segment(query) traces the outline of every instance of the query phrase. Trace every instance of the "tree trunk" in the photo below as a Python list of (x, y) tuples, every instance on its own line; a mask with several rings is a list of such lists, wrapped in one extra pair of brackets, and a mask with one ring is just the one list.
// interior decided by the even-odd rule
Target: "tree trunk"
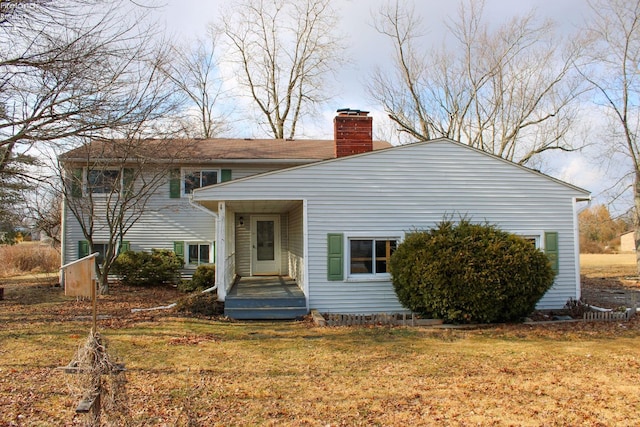
[(107, 270), (102, 265), (100, 269), (96, 264), (96, 268), (98, 279), (97, 281), (98, 285), (98, 293), (101, 295), (109, 295), (109, 291), (108, 274), (104, 272)]
[(640, 170), (636, 169), (635, 173), (634, 192), (634, 213), (633, 217), (634, 223), (634, 234), (636, 253), (636, 265), (638, 274), (640, 275), (640, 250), (638, 250), (640, 247), (640, 181)]

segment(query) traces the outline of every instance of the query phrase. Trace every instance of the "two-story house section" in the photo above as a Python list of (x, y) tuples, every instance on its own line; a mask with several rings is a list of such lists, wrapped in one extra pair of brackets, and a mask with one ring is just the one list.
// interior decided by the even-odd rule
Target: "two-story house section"
[[(201, 264), (215, 263), (216, 217), (211, 211), (191, 202), (192, 192), (198, 188), (267, 172), (321, 161), (373, 149), (389, 148), (389, 143), (371, 140), (371, 125), (367, 136), (372, 145), (368, 148), (359, 147), (351, 141), (319, 140), (236, 139), (229, 138), (157, 140), (149, 139), (135, 141), (135, 151), (130, 148), (132, 141), (97, 140), (63, 154), (58, 158), (65, 170), (80, 177), (83, 183), (72, 196), (86, 198), (91, 196), (94, 204), (109, 203), (100, 199), (100, 193), (108, 192), (107, 184), (112, 185), (123, 165), (125, 173), (143, 164), (130, 153), (143, 153), (146, 158), (143, 167), (148, 168), (147, 176), (152, 176), (161, 170), (165, 179), (155, 187), (153, 194), (146, 199), (143, 214), (127, 232), (125, 237), (126, 249), (137, 251), (149, 251), (153, 249), (170, 249), (183, 257), (187, 273)], [(89, 249), (79, 224), (65, 200), (63, 211), (62, 264), (66, 264), (88, 254)], [(100, 252), (108, 238), (107, 229), (98, 227), (94, 233), (94, 251)], [(343, 110), (343, 114), (365, 116), (370, 121), (367, 113), (354, 110)], [(133, 183), (134, 191), (143, 184)], [(286, 243), (287, 236), (282, 234), (281, 240)], [(122, 156), (130, 156), (130, 162)], [(98, 224), (101, 218), (94, 218)]]

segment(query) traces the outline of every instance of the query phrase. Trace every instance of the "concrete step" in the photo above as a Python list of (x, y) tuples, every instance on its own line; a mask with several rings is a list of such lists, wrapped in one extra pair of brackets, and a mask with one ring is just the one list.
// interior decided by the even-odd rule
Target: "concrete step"
[(293, 319), (304, 316), (308, 313), (306, 307), (273, 307), (251, 308), (227, 308), (225, 303), (225, 315), (233, 319), (242, 320), (278, 320)]
[(225, 308), (265, 308), (288, 307), (306, 308), (306, 300), (304, 296), (298, 297), (263, 297), (259, 298), (253, 297), (243, 297), (231, 296), (227, 295), (225, 302)]

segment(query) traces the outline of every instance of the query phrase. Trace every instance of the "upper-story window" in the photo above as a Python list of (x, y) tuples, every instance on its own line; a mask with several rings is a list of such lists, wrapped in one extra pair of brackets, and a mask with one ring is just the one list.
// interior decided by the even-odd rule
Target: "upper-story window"
[(119, 191), (121, 187), (121, 176), (118, 169), (96, 169), (96, 170), (87, 170), (87, 191), (92, 193), (101, 194), (107, 194), (115, 191)]
[(184, 181), (184, 194), (191, 194), (193, 190), (199, 188), (218, 183), (218, 170), (185, 170), (183, 175)]
[(177, 168), (171, 170), (168, 175), (169, 181), (169, 198), (175, 198), (188, 197), (195, 189), (231, 180), (232, 178), (232, 173), (231, 169), (182, 168), (182, 169)]

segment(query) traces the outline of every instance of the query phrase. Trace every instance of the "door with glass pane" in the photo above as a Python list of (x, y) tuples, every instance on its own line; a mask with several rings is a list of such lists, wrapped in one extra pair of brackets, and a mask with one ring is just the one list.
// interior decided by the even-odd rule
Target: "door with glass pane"
[(261, 216), (252, 216), (251, 221), (252, 228), (251, 234), (252, 240), (251, 244), (252, 252), (252, 275), (276, 275), (280, 274), (280, 219), (278, 215), (263, 215)]

